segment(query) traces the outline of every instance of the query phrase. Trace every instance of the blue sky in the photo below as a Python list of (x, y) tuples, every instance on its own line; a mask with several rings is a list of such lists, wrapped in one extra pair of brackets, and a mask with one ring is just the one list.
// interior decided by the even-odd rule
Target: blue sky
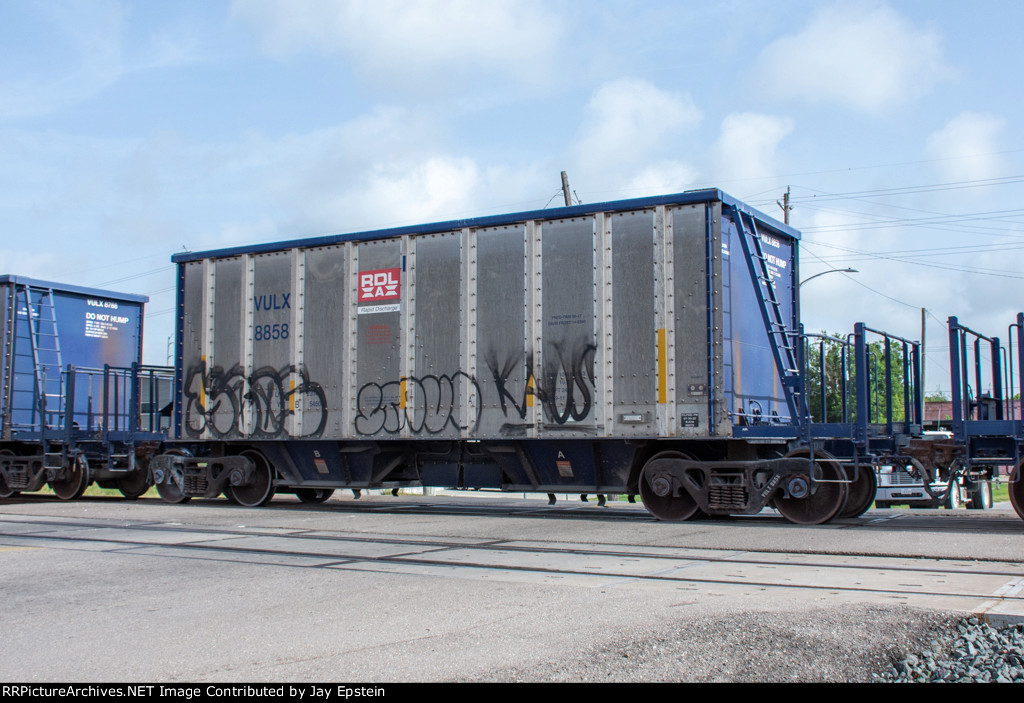
[(278, 0), (143, 2), (22, 1), (0, 3), (0, 272), (148, 295), (146, 362), (162, 363), (173, 327), (173, 253), (532, 209), (558, 204), (559, 172), (566, 169), (577, 196), (586, 203), (716, 186), (778, 217), (782, 192), (792, 187), (792, 224), (803, 231), (802, 277), (830, 268), (856, 267), (857, 274), (822, 276), (803, 288), (803, 318), (810, 330), (847, 331), (859, 320), (918, 339), (922, 307), (927, 308), (928, 388), (948, 387), (947, 315), (956, 314), (974, 329), (1006, 338), (1006, 326), (1024, 305), (1024, 164), (1019, 27), (1024, 26), (1024, 3), (911, 1), (543, 2), (492, 0), (475, 2)]

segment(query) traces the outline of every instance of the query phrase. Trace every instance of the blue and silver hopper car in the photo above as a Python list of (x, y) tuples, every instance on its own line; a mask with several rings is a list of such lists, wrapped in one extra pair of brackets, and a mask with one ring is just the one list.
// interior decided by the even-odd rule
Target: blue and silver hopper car
[(144, 297), (53, 283), (19, 276), (0, 275), (0, 326), (4, 348), (4, 361), (0, 374), (0, 498), (37, 490), (48, 484), (60, 499), (78, 498), (91, 482), (120, 490), (127, 497), (137, 497), (148, 488), (148, 458), (167, 432), (160, 425), (160, 404), (170, 409), (170, 370), (140, 368)]
[(166, 501), (224, 494), (244, 505), (263, 505), (279, 490), (319, 501), (336, 489), (391, 488), (418, 485), (562, 493), (639, 494), (655, 517), (679, 520), (702, 514), (753, 514), (770, 504), (796, 522), (825, 522), (844, 508), (849, 482), (834, 462), (815, 463), (812, 451), (800, 451), (799, 339), (796, 231), (714, 189), (686, 193), (178, 255), (176, 410), (170, 450), (153, 460), (153, 478)]

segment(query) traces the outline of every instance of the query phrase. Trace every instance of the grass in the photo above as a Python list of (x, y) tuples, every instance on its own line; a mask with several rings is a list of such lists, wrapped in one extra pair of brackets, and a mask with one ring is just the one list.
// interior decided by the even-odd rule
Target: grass
[(992, 494), (994, 503), (999, 502), (1004, 502), (1009, 500), (1008, 492), (1009, 490), (1009, 486), (1007, 482), (999, 480), (998, 485), (994, 484)]
[[(124, 498), (118, 489), (106, 489), (101, 487), (96, 484), (92, 484), (85, 491), (84, 496), (103, 497), (111, 497)], [(50, 487), (47, 485), (38, 491), (28, 495), (54, 495)], [(141, 498), (158, 498), (159, 495), (154, 487), (151, 487)]]

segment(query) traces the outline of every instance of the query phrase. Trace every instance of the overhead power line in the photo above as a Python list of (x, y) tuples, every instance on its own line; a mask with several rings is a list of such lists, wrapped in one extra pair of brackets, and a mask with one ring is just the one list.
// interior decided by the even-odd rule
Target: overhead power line
[[(841, 271), (841, 275), (860, 286), (878, 295), (891, 301), (911, 308), (918, 309), (922, 306), (912, 304), (902, 301), (875, 289), (865, 284), (855, 277)], [(803, 247), (802, 251), (817, 259), (822, 260), (819, 256)]]

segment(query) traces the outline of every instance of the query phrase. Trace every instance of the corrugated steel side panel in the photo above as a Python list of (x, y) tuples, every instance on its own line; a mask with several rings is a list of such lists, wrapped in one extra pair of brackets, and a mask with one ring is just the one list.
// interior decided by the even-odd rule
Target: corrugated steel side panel
[[(735, 238), (739, 236), (718, 201), (660, 205), (486, 227), (374, 238), (185, 262), (183, 332), (185, 435), (198, 438), (251, 439), (319, 438), (344, 440), (689, 437), (728, 437), (737, 416), (759, 403), (766, 418), (786, 407), (752, 283)], [(773, 274), (781, 299), (792, 300), (795, 241), (772, 229)]]
[[(302, 436), (343, 436), (343, 428), (351, 427), (352, 421), (350, 410), (354, 393), (351, 364), (356, 346), (353, 331), (355, 324), (351, 302), (355, 288), (355, 277), (350, 274), (348, 251), (343, 245), (304, 250), (305, 259), (301, 334), (293, 334), (293, 341), (302, 346), (302, 358), (295, 371), (300, 375), (305, 392), (298, 394), (297, 401), (302, 413)], [(336, 327), (324, 323), (333, 318), (337, 319)]]
[(476, 239), (475, 311), (475, 339), (477, 379), (481, 397), (478, 431), (483, 436), (525, 437), (535, 423), (534, 409), (532, 354), (527, 353), (531, 331), (527, 312), (529, 285), (526, 226), (477, 229)]
[[(674, 326), (674, 381), (675, 400), (671, 426), (683, 437), (708, 436), (713, 425), (712, 399), (721, 400), (721, 391), (715, 387), (715, 379), (721, 379), (720, 358), (721, 345), (716, 320), (721, 306), (712, 302), (720, 291), (718, 232), (720, 209), (716, 205), (710, 214), (704, 203), (671, 208), (666, 212), (667, 242), (666, 250), (673, 257), (670, 265), (672, 302), (669, 308), (674, 312), (671, 322)], [(709, 291), (709, 280), (715, 281)], [(713, 275), (709, 278), (709, 264)]]

